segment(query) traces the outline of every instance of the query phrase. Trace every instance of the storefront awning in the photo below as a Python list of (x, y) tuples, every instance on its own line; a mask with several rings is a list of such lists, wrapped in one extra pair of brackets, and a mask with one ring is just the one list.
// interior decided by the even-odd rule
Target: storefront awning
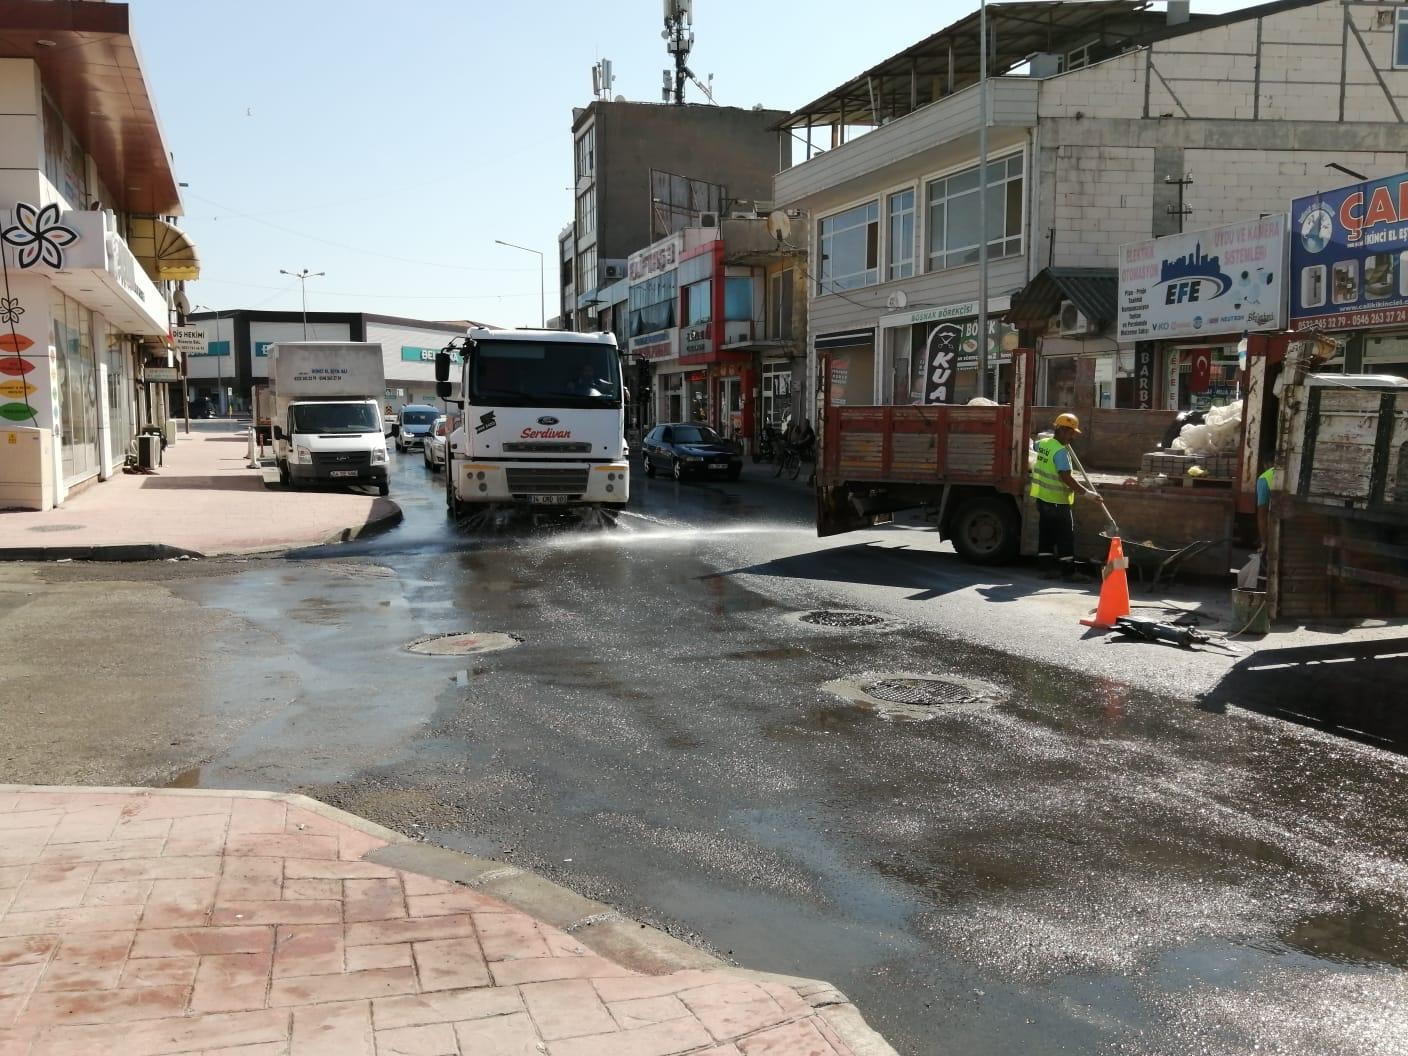
[(1111, 323), (1117, 316), (1118, 273), (1116, 269), (1049, 267), (1040, 272), (1021, 290), (1012, 296), (1007, 318), (1008, 323), (1023, 329), (1038, 329), (1043, 327), (1051, 317), (1057, 314), (1063, 301), (1071, 301), (1088, 320)]
[(130, 234), (129, 245), (147, 273), (155, 281), (192, 281), (199, 278), (200, 266), (196, 249), (186, 233), (166, 221), (156, 217), (133, 217), (130, 222)]

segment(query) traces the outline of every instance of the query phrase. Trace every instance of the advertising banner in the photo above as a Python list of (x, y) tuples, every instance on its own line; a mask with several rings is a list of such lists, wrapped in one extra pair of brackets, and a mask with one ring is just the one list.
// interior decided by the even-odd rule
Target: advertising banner
[(1291, 324), (1293, 328), (1347, 329), (1408, 323), (1408, 173), (1293, 200), (1291, 211)]
[(1136, 343), (1134, 357), (1135, 405), (1137, 409), (1154, 409), (1154, 403), (1156, 360), (1156, 351), (1154, 342), (1141, 341)]
[(1184, 338), (1199, 335), (1279, 330), (1286, 326), (1284, 268), (1287, 220), (1281, 215), (1130, 244), (1120, 247), (1118, 291), (1118, 335), (1120, 340)]
[(923, 394), (923, 403), (928, 404), (948, 404), (954, 402), (956, 394), (956, 370), (965, 328), (960, 323), (944, 322), (934, 327), (928, 337), (923, 358), (925, 372)]

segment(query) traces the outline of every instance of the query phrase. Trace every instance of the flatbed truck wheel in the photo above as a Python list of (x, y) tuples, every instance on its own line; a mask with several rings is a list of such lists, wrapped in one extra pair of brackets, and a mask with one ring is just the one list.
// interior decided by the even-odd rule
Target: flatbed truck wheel
[(1010, 499), (1003, 496), (988, 495), (969, 498), (963, 501), (951, 519), (948, 534), (959, 556), (966, 562), (985, 565), (998, 564), (1010, 561), (1017, 556), (1020, 546), (1020, 519)]

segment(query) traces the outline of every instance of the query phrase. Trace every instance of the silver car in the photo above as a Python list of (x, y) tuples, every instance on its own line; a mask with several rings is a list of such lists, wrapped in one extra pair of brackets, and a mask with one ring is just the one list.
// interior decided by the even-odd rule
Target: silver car
[(426, 467), (432, 470), (440, 469), (445, 465), (446, 451), (449, 429), (449, 420), (447, 416), (441, 415), (436, 418), (425, 437), (422, 449)]

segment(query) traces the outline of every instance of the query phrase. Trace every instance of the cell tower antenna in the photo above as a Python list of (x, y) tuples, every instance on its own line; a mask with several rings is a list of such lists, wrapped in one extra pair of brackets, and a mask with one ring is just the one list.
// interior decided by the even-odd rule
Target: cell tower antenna
[(692, 30), (692, 0), (664, 0), (664, 29), (662, 36), (674, 61), (673, 77), (670, 70), (664, 71), (665, 91), (665, 101), (684, 106), (684, 88), (686, 79), (697, 80), (688, 68), (688, 57), (693, 47), (694, 37)]

